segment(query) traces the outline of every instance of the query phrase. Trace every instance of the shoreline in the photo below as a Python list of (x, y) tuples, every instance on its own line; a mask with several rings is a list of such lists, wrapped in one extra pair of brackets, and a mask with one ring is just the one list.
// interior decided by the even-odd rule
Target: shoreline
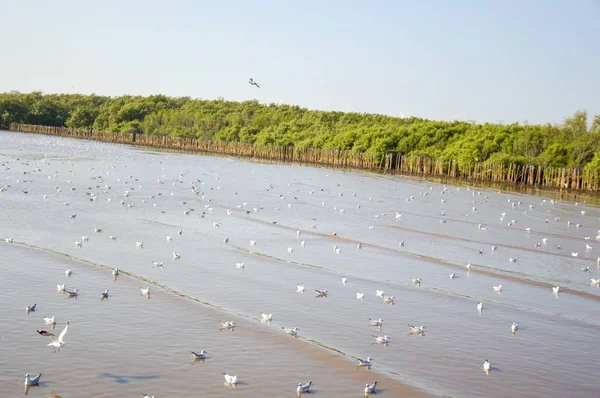
[(127, 145), (162, 152), (181, 153), (198, 155), (227, 156), (266, 163), (285, 164), (294, 164), (311, 167), (321, 167), (358, 172), (372, 172), (381, 175), (436, 182), (440, 184), (469, 185), (503, 190), (528, 194), (553, 193), (561, 200), (591, 199), (596, 204), (600, 204), (600, 179), (596, 173), (576, 169), (556, 168), (528, 165), (513, 165), (478, 163), (467, 166), (467, 170), (461, 170), (455, 161), (411, 156), (403, 156), (388, 152), (380, 161), (375, 154), (313, 148), (284, 147), (236, 142), (207, 141), (196, 139), (162, 136), (149, 136), (132, 133), (115, 133), (60, 127), (18, 124), (11, 123), (7, 131), (29, 134), (47, 135)]

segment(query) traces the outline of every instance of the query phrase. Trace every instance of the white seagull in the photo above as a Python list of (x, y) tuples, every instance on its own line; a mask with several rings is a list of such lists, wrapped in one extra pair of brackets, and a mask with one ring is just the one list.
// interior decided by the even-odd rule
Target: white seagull
[(484, 303), (480, 302), (477, 304), (477, 308), (480, 315), (482, 314), (483, 308), (483, 304)]
[(376, 290), (376, 296), (379, 297), (383, 298), (384, 296), (384, 291), (382, 290)]
[(383, 319), (381, 318), (377, 319), (373, 319), (369, 318), (369, 326), (381, 328), (383, 323)]
[(297, 293), (304, 293), (305, 289), (305, 286), (303, 285), (297, 284)]
[(266, 322), (271, 322), (272, 320), (272, 314), (261, 313), (261, 321)]
[(409, 327), (409, 331), (408, 335), (417, 334), (424, 336), (425, 332), (425, 326), (421, 325), (422, 326), (416, 326), (408, 325)]
[(380, 336), (376, 336), (375, 335), (371, 336), (375, 339), (375, 342), (371, 344), (382, 344), (387, 345), (389, 342), (390, 338), (388, 335)]
[(204, 350), (202, 350), (198, 353), (191, 351), (191, 352), (193, 355), (193, 359), (196, 360), (202, 360), (206, 359), (206, 354), (208, 353)]
[(513, 335), (515, 334), (518, 329), (518, 322), (513, 322), (511, 326), (511, 330)]
[(67, 277), (71, 277), (72, 273), (71, 269), (67, 269), (65, 272), (65, 274)]
[(226, 373), (223, 373), (225, 380), (226, 383), (234, 387), (238, 384), (238, 380), (237, 375), (234, 375), (232, 376)]
[(30, 312), (34, 312), (36, 309), (37, 304), (33, 304), (35, 305), (27, 305), (26, 308), (26, 312), (28, 313)]
[(489, 373), (491, 370), (491, 365), (487, 359), (486, 359), (483, 365), (483, 369), (486, 374), (490, 374)]
[(370, 370), (372, 363), (373, 358), (369, 357), (365, 360), (358, 358), (357, 357), (358, 363), (357, 367), (365, 367)]
[(224, 329), (232, 330), (237, 326), (235, 322), (233, 321), (226, 321), (228, 322), (219, 321), (221, 324), (221, 330)]
[(180, 254), (179, 254), (175, 252), (173, 252), (172, 255), (173, 256), (173, 260), (179, 260), (181, 258)]
[(328, 294), (328, 291), (326, 290), (321, 290), (315, 289), (315, 290), (317, 293), (316, 297), (322, 297), (326, 298)]
[(342, 284), (345, 285), (347, 284), (347, 279), (346, 277), (342, 277)]
[(393, 295), (388, 297), (383, 297), (383, 303), (388, 304), (394, 305), (395, 303), (395, 298)]
[(364, 298), (364, 293), (362, 293), (356, 292), (356, 298), (359, 300), (363, 300)]
[(299, 383), (297, 385), (297, 395), (300, 396), (304, 393), (310, 393), (310, 391), (309, 390), (312, 385), (312, 381), (309, 381), (311, 382), (305, 384)]
[(55, 315), (51, 317), (45, 317), (43, 318), (46, 325), (52, 325), (52, 326), (56, 325)]
[(61, 350), (59, 349), (63, 347), (66, 345), (64, 341), (64, 338), (68, 329), (68, 328), (70, 321), (68, 321), (65, 326), (64, 328), (58, 337), (58, 338), (52, 333), (46, 332), (42, 330), (38, 330), (37, 332), (41, 335), (49, 337), (52, 339), (52, 342), (47, 345), (48, 346), (53, 347), (53, 351), (56, 352)]
[(365, 384), (365, 388), (364, 391), (365, 395), (372, 394), (376, 394), (377, 381), (376, 381), (372, 384)]
[(553, 294), (554, 294), (557, 299), (560, 291), (560, 287), (558, 286), (553, 286), (552, 288)]
[(57, 288), (57, 292), (60, 292), (64, 294), (66, 291), (65, 284), (59, 285), (61, 284), (57, 284), (56, 286)]
[(282, 327), (282, 329), (285, 333), (295, 337), (297, 337), (297, 334), (300, 329), (296, 327), (292, 328), (294, 329), (286, 328)]
[(141, 290), (141, 296), (146, 296), (149, 300), (150, 296), (150, 286), (147, 286), (149, 287), (139, 289)]
[(501, 284), (497, 286), (493, 286), (492, 289), (495, 292), (499, 294), (500, 294), (502, 290), (502, 286)]
[(109, 292), (108, 294), (109, 290), (107, 288), (105, 291), (101, 293), (101, 301), (107, 300), (109, 297)]
[(39, 385), (39, 383), (40, 379), (42, 375), (41, 373), (34, 377), (30, 377), (29, 373), (25, 375), (25, 380), (24, 385), (27, 386), (32, 386)]

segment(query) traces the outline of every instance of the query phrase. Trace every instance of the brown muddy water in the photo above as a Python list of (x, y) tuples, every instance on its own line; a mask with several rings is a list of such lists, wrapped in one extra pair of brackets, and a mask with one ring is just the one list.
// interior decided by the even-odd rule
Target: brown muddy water
[[(386, 178), (376, 175), (295, 166), (259, 164), (218, 157), (158, 153), (87, 141), (4, 132), (0, 134), (0, 238), (12, 238), (14, 243), (0, 242), (0, 396), (22, 396), (24, 373), (43, 373), (41, 386), (30, 389), (29, 396), (45, 396), (53, 390), (62, 397), (109, 397), (153, 395), (160, 397), (296, 396), (296, 383), (313, 381), (315, 395), (326, 397), (363, 396), (364, 384), (378, 380), (382, 396), (523, 397), (589, 397), (597, 395), (596, 370), (600, 363), (595, 341), (600, 330), (600, 289), (589, 281), (600, 277), (597, 260), (600, 250), (600, 210), (592, 206), (525, 195)], [(55, 315), (58, 333), (70, 319), (65, 347), (55, 354), (35, 329), (45, 328), (42, 317)], [(222, 372), (237, 374), (241, 382), (236, 390), (223, 384)], [(57, 283), (80, 291), (77, 300), (56, 292)], [(356, 358), (374, 357), (372, 370), (356, 369)], [(221, 320), (235, 320), (240, 326), (233, 332), (219, 330)], [(207, 361), (192, 363), (190, 351), (208, 350)], [(408, 324), (426, 326), (425, 336), (408, 335)], [(390, 335), (390, 345), (372, 345), (374, 335)], [(395, 305), (384, 304), (374, 291), (395, 296)], [(384, 318), (382, 331), (368, 326), (368, 318)], [(282, 327), (300, 327), (297, 340), (283, 333)], [(273, 313), (271, 324), (260, 323), (261, 313)], [(140, 288), (151, 285), (151, 299), (140, 296)], [(485, 358), (493, 364), (489, 376), (481, 369)], [(328, 289), (328, 298), (315, 298), (315, 289)], [(110, 277), (113, 266), (123, 271), (116, 282)], [(25, 306), (36, 303), (38, 309), (27, 316)], [(101, 302), (100, 293), (109, 288), (110, 299)], [(296, 283), (306, 286), (305, 294), (296, 293)], [(554, 285), (562, 286), (557, 299), (551, 292)], [(511, 334), (512, 321), (519, 321), (519, 331)], [(90, 238), (79, 247), (73, 243), (83, 236)], [(485, 305), (481, 316), (476, 309), (478, 301)], [(502, 284), (501, 295), (491, 289)], [(410, 281), (421, 277), (420, 286)], [(173, 261), (173, 251), (182, 257)], [(73, 269), (69, 279), (64, 270)], [(165, 263), (153, 268), (153, 261)]]

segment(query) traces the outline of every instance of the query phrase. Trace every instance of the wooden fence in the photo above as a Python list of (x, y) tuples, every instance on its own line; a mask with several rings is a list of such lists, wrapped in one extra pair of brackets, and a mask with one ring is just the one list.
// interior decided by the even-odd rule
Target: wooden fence
[(380, 156), (376, 154), (351, 151), (286, 146), (256, 145), (246, 143), (214, 141), (164, 136), (147, 135), (131, 133), (114, 133), (85, 129), (19, 124), (11, 123), (9, 127), (11, 131), (77, 138), (104, 142), (134, 145), (162, 150), (198, 153), (217, 154), (281, 162), (349, 169), (362, 170), (445, 180), (457, 179), (472, 182), (534, 187), (548, 189), (598, 192), (600, 188), (599, 173), (594, 171), (529, 165), (504, 164), (483, 162), (460, 164), (453, 160), (413, 156), (406, 156), (390, 153)]

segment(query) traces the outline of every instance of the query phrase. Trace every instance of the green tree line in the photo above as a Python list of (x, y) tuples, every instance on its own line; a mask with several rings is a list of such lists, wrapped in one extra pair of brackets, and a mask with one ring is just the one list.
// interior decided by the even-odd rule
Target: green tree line
[(137, 132), (146, 134), (263, 144), (286, 145), (367, 152), (383, 156), (387, 153), (424, 156), (455, 160), (460, 163), (487, 162), (525, 164), (559, 167), (570, 167), (600, 171), (600, 115), (595, 116), (590, 123), (586, 111), (577, 112), (559, 125), (501, 124), (488, 123), (480, 124), (461, 121), (436, 121), (413, 117), (401, 118), (382, 115), (311, 110), (292, 105), (261, 104), (256, 101), (233, 102), (221, 99), (213, 100), (192, 99), (188, 97), (169, 97), (161, 95), (108, 97), (95, 95), (25, 93), (9, 92), (0, 94), (0, 127), (6, 128), (10, 122), (91, 129), (114, 132)]

